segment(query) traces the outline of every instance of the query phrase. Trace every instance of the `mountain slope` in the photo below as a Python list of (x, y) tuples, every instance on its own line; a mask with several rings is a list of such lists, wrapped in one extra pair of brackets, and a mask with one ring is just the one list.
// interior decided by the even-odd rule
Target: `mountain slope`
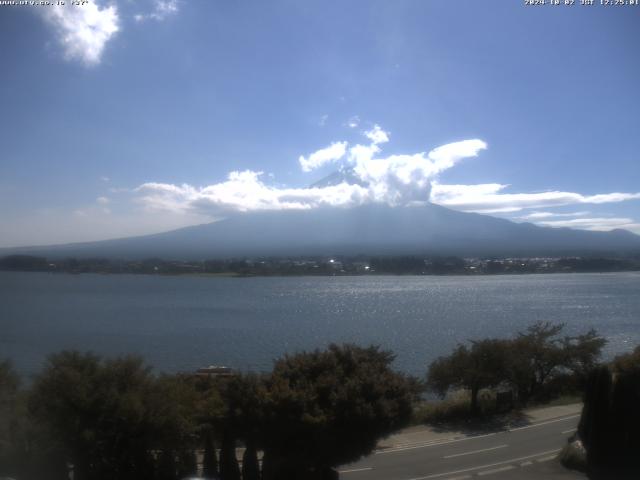
[(609, 254), (640, 252), (640, 237), (627, 231), (597, 232), (539, 227), (528, 223), (518, 223), (483, 215), (459, 212), (431, 204), (422, 207), (396, 208), (380, 205), (370, 205), (348, 209), (331, 208), (302, 211), (277, 211), (246, 213), (213, 223), (195, 226), (153, 235), (79, 244), (0, 250), (0, 255), (23, 253), (46, 256), (50, 258), (70, 256), (85, 257), (184, 259), (225, 258), (237, 256), (285, 256), (357, 254), (381, 255), (414, 254), (525, 256), (554, 255)]

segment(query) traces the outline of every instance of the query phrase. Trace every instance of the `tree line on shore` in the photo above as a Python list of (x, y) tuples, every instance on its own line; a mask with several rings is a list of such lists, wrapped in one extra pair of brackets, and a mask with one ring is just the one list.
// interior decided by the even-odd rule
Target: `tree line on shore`
[(615, 258), (610, 257), (514, 258), (466, 258), (432, 255), (340, 256), (275, 257), (195, 260), (168, 260), (157, 258), (149, 258), (137, 260), (122, 260), (102, 258), (60, 258), (55, 260), (31, 255), (11, 255), (0, 258), (0, 270), (79, 273), (115, 273), (176, 275), (181, 274), (218, 274), (248, 276), (331, 275), (359, 275), (382, 274), (405, 275), (459, 275), (514, 274), (569, 272), (611, 272), (640, 270), (640, 258), (634, 257)]
[(443, 395), (461, 387), (471, 391), (472, 413), (477, 414), (477, 395), (481, 389), (503, 387), (513, 389), (515, 403), (521, 404), (550, 397), (572, 387), (579, 392), (597, 363), (604, 341), (593, 331), (573, 337), (561, 336), (562, 326), (539, 322), (511, 339), (485, 339), (458, 346), (453, 352), (432, 362), (424, 381), (392, 370), (393, 354), (374, 346), (332, 345), (326, 349), (287, 355), (275, 361), (271, 372), (262, 374), (244, 373), (222, 378), (185, 374), (157, 375), (138, 357), (102, 358), (91, 353), (64, 351), (50, 356), (41, 372), (25, 387), (8, 360), (0, 363), (0, 476), (7, 475), (23, 480), (63, 480), (72, 468), (75, 480), (129, 479), (174, 480), (195, 474), (198, 469), (206, 477), (228, 480), (321, 480), (338, 478), (334, 468), (372, 452), (379, 440), (408, 424), (425, 388)]

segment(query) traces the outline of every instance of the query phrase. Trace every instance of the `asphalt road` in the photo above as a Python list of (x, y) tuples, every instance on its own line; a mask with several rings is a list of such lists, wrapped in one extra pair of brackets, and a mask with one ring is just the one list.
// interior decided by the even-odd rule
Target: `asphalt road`
[(442, 440), (420, 443), (408, 443), (384, 450), (379, 450), (357, 462), (340, 468), (340, 480), (459, 480), (471, 477), (504, 479), (513, 478), (584, 478), (578, 474), (565, 471), (557, 463), (556, 456), (576, 427), (580, 415), (571, 415), (526, 426), (454, 440)]

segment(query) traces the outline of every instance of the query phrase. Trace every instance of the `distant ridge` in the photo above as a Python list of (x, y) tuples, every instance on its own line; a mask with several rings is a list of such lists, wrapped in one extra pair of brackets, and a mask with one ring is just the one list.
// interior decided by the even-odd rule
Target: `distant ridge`
[(401, 255), (408, 254), (478, 256), (523, 256), (623, 255), (640, 253), (640, 236), (625, 230), (598, 232), (559, 228), (540, 227), (529, 223), (519, 223), (484, 215), (460, 212), (432, 204), (416, 207), (391, 207), (384, 205), (369, 205), (352, 208), (324, 208), (309, 210), (269, 211), (238, 214), (217, 222), (189, 227), (158, 234), (94, 242), (49, 246), (0, 249), (0, 256), (19, 253), (55, 258), (68, 257), (88, 258), (92, 257), (138, 259), (154, 257), (179, 260), (260, 256), (348, 255)]

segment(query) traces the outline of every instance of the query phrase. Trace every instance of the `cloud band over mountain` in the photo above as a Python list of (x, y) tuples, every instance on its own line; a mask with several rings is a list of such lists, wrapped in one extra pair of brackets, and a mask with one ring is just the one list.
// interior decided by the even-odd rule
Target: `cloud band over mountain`
[(349, 207), (372, 203), (385, 203), (392, 206), (406, 206), (418, 202), (429, 202), (431, 183), (439, 173), (451, 167), (464, 158), (477, 156), (480, 151), (486, 148), (485, 142), (475, 139), (447, 144), (431, 151), (407, 155), (392, 155), (385, 157), (376, 157), (381, 151), (380, 145), (389, 142), (389, 134), (377, 126), (363, 134), (370, 140), (370, 144), (357, 144), (347, 148), (348, 142), (336, 142), (305, 157), (301, 155), (299, 162), (303, 171), (311, 171), (329, 163), (333, 163), (345, 157), (343, 168), (349, 168), (357, 180), (355, 184), (343, 181), (336, 185), (301, 188), (284, 188), (267, 185), (262, 178), (263, 173), (249, 170), (231, 172), (226, 181), (203, 187), (195, 187), (187, 184), (179, 185), (152, 182), (141, 185), (136, 189), (141, 195), (140, 199), (148, 208), (176, 211), (195, 211), (213, 216), (225, 215), (231, 212), (242, 212), (260, 210), (308, 209), (326, 206), (335, 207)]
[[(573, 192), (553, 191), (534, 193), (505, 193), (509, 185), (500, 184), (450, 185), (439, 183), (438, 178), (441, 173), (455, 166), (463, 159), (475, 157), (488, 146), (481, 139), (469, 139), (440, 146), (426, 153), (381, 155), (381, 145), (389, 142), (391, 135), (376, 124), (371, 130), (363, 132), (369, 143), (350, 145), (345, 141), (335, 142), (306, 156), (299, 156), (300, 167), (306, 173), (330, 164), (338, 164), (341, 172), (349, 172), (336, 184), (298, 188), (285, 188), (268, 184), (264, 179), (263, 172), (248, 170), (231, 172), (225, 181), (202, 187), (153, 182), (145, 183), (136, 188), (139, 202), (149, 209), (202, 214), (214, 218), (220, 218), (236, 212), (271, 210), (309, 209), (323, 207), (337, 207), (346, 208), (373, 203), (385, 204), (396, 207), (406, 207), (430, 202), (462, 211), (484, 213), (508, 213), (531, 209), (590, 204), (616, 203), (640, 198), (640, 193), (612, 193), (588, 195)], [(629, 218), (622, 222), (600, 221), (586, 218), (579, 221), (545, 221), (546, 226), (561, 226), (570, 225), (592, 229), (605, 229), (622, 224), (635, 230), (638, 224)], [(530, 220), (543, 220), (534, 216)]]

